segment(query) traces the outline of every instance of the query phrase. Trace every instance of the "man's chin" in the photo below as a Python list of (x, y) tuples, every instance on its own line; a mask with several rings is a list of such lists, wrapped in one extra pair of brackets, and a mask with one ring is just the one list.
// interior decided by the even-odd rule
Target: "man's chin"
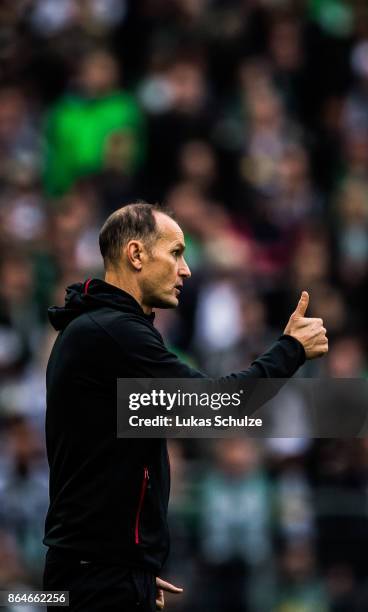
[(156, 308), (165, 309), (175, 308), (179, 305), (179, 301), (178, 297), (175, 296), (171, 296), (167, 298), (162, 298), (156, 299), (152, 305), (152, 308)]

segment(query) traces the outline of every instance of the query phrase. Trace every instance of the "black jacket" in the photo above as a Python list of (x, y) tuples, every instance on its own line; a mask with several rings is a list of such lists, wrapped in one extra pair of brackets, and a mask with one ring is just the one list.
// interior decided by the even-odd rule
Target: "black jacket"
[[(139, 440), (118, 439), (116, 435), (116, 378), (196, 378), (205, 376), (188, 366), (167, 350), (160, 334), (153, 326), (153, 316), (147, 316), (131, 295), (103, 281), (95, 279), (70, 286), (67, 290), (65, 308), (49, 308), (49, 317), (53, 326), (60, 331), (50, 357), (47, 370), (46, 442), (50, 471), (50, 505), (46, 520), (44, 544), (80, 555), (81, 559), (92, 559), (112, 561), (159, 570), (167, 555), (169, 542), (167, 519), (170, 479), (166, 441), (161, 439)], [(236, 375), (240, 378), (255, 377), (291, 377), (305, 359), (304, 349), (299, 342), (288, 336), (282, 336), (269, 350), (252, 364), (249, 369)]]

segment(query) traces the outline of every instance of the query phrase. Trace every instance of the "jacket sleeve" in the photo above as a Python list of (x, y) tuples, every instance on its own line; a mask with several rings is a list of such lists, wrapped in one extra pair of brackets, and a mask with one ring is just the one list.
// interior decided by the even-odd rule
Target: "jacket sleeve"
[[(119, 339), (119, 343), (126, 356), (134, 366), (134, 376), (138, 376), (150, 378), (208, 378), (205, 374), (185, 364), (173, 353), (167, 349), (159, 332), (149, 325), (135, 321), (133, 333), (124, 334), (123, 338), (120, 334), (115, 335), (115, 339)], [(247, 369), (219, 378), (216, 382), (240, 382), (244, 379), (255, 378), (290, 378), (305, 361), (305, 354), (303, 346), (293, 337), (283, 334), (271, 347), (251, 364)]]

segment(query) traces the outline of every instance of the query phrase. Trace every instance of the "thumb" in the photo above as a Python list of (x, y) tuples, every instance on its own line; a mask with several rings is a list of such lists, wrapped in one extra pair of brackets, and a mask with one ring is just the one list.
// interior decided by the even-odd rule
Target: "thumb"
[(307, 291), (303, 291), (297, 306), (294, 312), (294, 317), (304, 317), (309, 303), (309, 295)]
[(168, 592), (175, 593), (182, 593), (183, 589), (179, 587), (177, 587), (170, 583), (161, 579), (162, 578), (156, 577), (156, 584), (157, 588), (161, 589)]

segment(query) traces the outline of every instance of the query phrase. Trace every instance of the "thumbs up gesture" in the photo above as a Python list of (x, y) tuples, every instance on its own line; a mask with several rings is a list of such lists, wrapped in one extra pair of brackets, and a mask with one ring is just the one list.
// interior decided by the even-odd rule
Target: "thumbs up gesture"
[(295, 310), (291, 316), (285, 329), (284, 334), (289, 335), (297, 339), (303, 345), (307, 359), (311, 359), (322, 356), (328, 352), (328, 340), (326, 336), (326, 329), (324, 328), (322, 319), (318, 318), (310, 318), (305, 316), (309, 301), (309, 292), (303, 291), (297, 306)]

